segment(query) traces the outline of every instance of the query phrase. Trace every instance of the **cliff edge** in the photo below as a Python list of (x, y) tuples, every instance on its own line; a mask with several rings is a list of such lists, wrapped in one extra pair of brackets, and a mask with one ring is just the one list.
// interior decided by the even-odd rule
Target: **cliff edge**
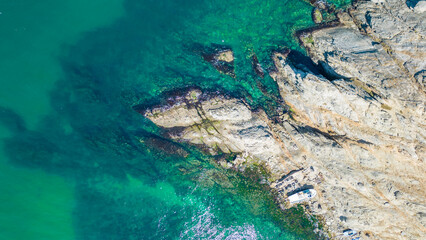
[(350, 9), (337, 13), (338, 21), (298, 32), (298, 37), (314, 62), (323, 68), (322, 74), (315, 74), (302, 64), (298, 64), (288, 60), (288, 52), (276, 52), (271, 56), (276, 68), (268, 73), (276, 81), (287, 111), (277, 112), (277, 119), (271, 120), (263, 110), (250, 108), (243, 100), (193, 89), (169, 99), (170, 104), (144, 109), (143, 114), (158, 126), (166, 129), (170, 138), (200, 146), (211, 154), (236, 153), (236, 158), (230, 162), (221, 162), (224, 167), (242, 170), (251, 164), (261, 164), (269, 173), (263, 181), (275, 190), (283, 208), (290, 206), (286, 201), (288, 195), (307, 188), (314, 188), (318, 194), (307, 202), (306, 210), (323, 218), (331, 238), (349, 239), (342, 234), (345, 229), (354, 229), (362, 238), (379, 239), (426, 239), (426, 164), (426, 124), (425, 120), (426, 82), (426, 15), (421, 1), (414, 5), (400, 0), (375, 0), (366, 2), (356, 2)]

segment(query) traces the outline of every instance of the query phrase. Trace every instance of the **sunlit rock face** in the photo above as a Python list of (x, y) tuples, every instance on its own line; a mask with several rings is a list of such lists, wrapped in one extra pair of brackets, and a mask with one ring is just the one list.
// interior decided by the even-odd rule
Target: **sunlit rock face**
[(273, 53), (272, 58), (276, 69), (268, 73), (276, 81), (287, 112), (277, 112), (278, 120), (272, 121), (263, 110), (251, 108), (245, 101), (217, 93), (209, 93), (196, 89), (188, 90), (185, 94), (169, 99), (169, 105), (145, 109), (142, 113), (154, 123), (165, 129), (169, 138), (199, 146), (211, 154), (233, 153), (237, 156), (231, 161), (221, 163), (225, 167), (243, 171), (248, 165), (263, 165), (268, 172), (262, 181), (277, 192), (277, 197), (283, 208), (288, 206), (285, 200), (288, 195), (301, 189), (314, 188), (319, 194), (307, 203), (311, 213), (322, 216), (331, 236), (337, 238), (348, 228), (358, 231), (363, 238), (382, 239), (426, 239), (426, 164), (425, 80), (426, 56), (426, 15), (413, 10), (404, 1), (386, 0), (356, 3), (350, 10), (338, 14), (340, 22), (331, 26), (305, 31), (298, 36), (311, 57), (322, 69), (322, 74), (315, 74), (300, 65), (287, 60), (288, 53)]

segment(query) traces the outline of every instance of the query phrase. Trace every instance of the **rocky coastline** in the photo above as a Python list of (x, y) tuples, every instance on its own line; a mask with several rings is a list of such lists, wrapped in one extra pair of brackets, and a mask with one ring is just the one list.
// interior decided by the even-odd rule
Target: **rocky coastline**
[[(350, 8), (336, 13), (337, 19), (296, 33), (298, 39), (322, 73), (315, 73), (302, 64), (296, 64), (288, 60), (289, 51), (275, 52), (271, 56), (275, 69), (266, 73), (254, 55), (253, 60), (253, 69), (260, 78), (269, 73), (276, 83), (283, 103), (276, 113), (276, 119), (272, 119), (261, 109), (253, 109), (242, 99), (218, 92), (208, 92), (193, 88), (179, 91), (167, 99), (167, 103), (157, 106), (137, 106), (133, 108), (167, 132), (168, 138), (198, 146), (212, 155), (223, 153), (235, 154), (234, 160), (220, 162), (221, 166), (242, 171), (249, 165), (262, 165), (267, 172), (261, 181), (276, 192), (277, 199), (283, 209), (290, 207), (286, 200), (289, 195), (304, 189), (315, 189), (319, 195), (303, 203), (306, 211), (323, 219), (325, 229), (323, 235), (333, 239), (351, 239), (357, 237), (364, 239), (426, 239), (426, 163), (426, 123), (425, 119), (426, 87), (426, 13), (423, 0), (413, 4), (398, 0), (355, 1)], [(235, 77), (233, 66), (234, 57), (230, 48), (202, 57), (221, 73)], [(343, 230), (353, 229), (358, 233), (353, 237), (343, 236)]]

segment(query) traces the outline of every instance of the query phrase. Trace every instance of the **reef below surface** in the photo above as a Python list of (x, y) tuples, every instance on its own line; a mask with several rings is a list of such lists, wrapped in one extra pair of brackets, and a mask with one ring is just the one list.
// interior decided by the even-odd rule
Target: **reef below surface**
[[(425, 120), (426, 82), (426, 16), (421, 0), (417, 5), (398, 0), (357, 1), (347, 10), (336, 12), (337, 19), (297, 33), (298, 38), (315, 65), (315, 71), (310, 65), (290, 58), (291, 50), (274, 51), (271, 57), (275, 66), (266, 71), (253, 56), (253, 69), (260, 78), (269, 73), (279, 88), (278, 104), (267, 110), (250, 106), (245, 99), (233, 97), (223, 93), (191, 88), (169, 97), (166, 104), (154, 106), (135, 106), (135, 109), (163, 129), (167, 138), (197, 146), (211, 155), (232, 154), (232, 159), (220, 160), (221, 166), (242, 171), (254, 165), (265, 168), (260, 182), (270, 186), (283, 210), (291, 206), (286, 200), (289, 195), (304, 189), (315, 189), (318, 195), (303, 203), (306, 211), (321, 218), (328, 238), (347, 239), (342, 232), (350, 228), (356, 231), (355, 237), (374, 239), (426, 239), (426, 233), (426, 164), (426, 125)], [(203, 58), (224, 74), (234, 76), (232, 49), (223, 49), (216, 53)]]

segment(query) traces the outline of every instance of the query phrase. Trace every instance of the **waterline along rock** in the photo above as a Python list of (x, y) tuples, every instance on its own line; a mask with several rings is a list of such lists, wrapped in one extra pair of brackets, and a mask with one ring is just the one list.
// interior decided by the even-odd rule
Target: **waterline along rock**
[[(168, 106), (158, 106), (146, 109), (142, 113), (154, 123), (167, 130), (169, 138), (202, 147), (212, 155), (223, 153), (234, 153), (238, 156), (231, 162), (223, 162), (223, 167), (231, 167), (242, 171), (251, 164), (263, 165), (268, 173), (263, 181), (276, 191), (277, 197), (283, 208), (289, 207), (285, 202), (289, 195), (304, 189), (314, 189), (317, 195), (306, 203), (311, 213), (322, 217), (332, 238), (341, 239), (345, 229), (353, 229), (360, 233), (362, 238), (379, 239), (426, 239), (426, 164), (426, 123), (425, 119), (426, 83), (426, 14), (409, 7), (404, 1), (393, 0), (357, 2), (347, 11), (338, 13), (338, 22), (299, 32), (298, 37), (314, 62), (321, 66), (322, 74), (315, 74), (301, 65), (295, 64), (287, 59), (288, 53), (273, 53), (272, 58), (276, 69), (268, 73), (276, 82), (288, 112), (277, 112), (280, 121), (272, 121), (262, 109), (253, 109), (243, 100), (216, 93), (210, 93), (191, 88), (182, 96), (172, 97)], [(227, 52), (225, 62), (232, 53)]]

